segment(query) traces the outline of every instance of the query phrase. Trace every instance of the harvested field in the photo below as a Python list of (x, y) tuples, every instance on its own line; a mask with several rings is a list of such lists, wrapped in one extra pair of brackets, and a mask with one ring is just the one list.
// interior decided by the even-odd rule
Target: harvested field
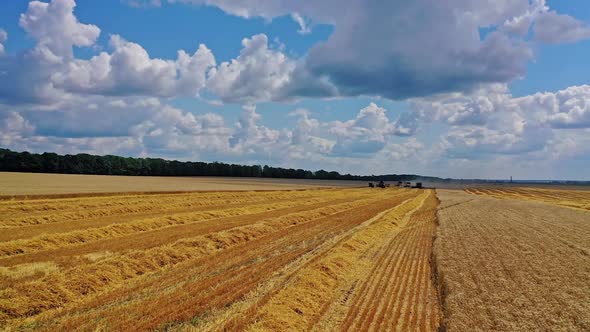
[(482, 195), (504, 199), (516, 199), (537, 201), (541, 202), (590, 211), (590, 190), (568, 190), (537, 188), (527, 188), (515, 187), (513, 188), (473, 188), (465, 189), (466, 192), (473, 194)]
[(0, 327), (7, 329), (68, 330), (192, 330), (438, 330), (442, 316), (430, 261), (436, 226), (437, 199), (432, 190), (356, 188), (253, 192), (212, 192), (161, 194), (124, 194), (80, 197), (0, 200)]
[(316, 180), (249, 178), (213, 177), (163, 177), (129, 176), (83, 175), (65, 174), (47, 174), (0, 172), (0, 196), (52, 195), (60, 194), (97, 193), (135, 192), (167, 192), (212, 191), (261, 190), (278, 190), (301, 189), (320, 187), (343, 187), (365, 186), (365, 182), (349, 181)]
[(575, 191), (558, 191), (514, 188), (501, 190), (467, 190), (478, 195), (472, 195), (462, 191), (438, 190), (437, 194), (441, 201), (438, 214), (439, 226), (435, 243), (435, 259), (443, 300), (444, 327), (453, 331), (489, 330), (500, 331), (590, 331), (590, 214), (587, 210), (587, 192)]

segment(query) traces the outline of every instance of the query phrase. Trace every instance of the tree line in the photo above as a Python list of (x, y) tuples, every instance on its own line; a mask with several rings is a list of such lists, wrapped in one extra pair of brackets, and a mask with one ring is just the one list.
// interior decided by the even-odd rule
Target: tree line
[(86, 154), (66, 155), (59, 155), (55, 153), (47, 153), (38, 154), (26, 152), (18, 152), (7, 149), (0, 149), (0, 171), (17, 172), (76, 174), (115, 175), (142, 176), (212, 176), (308, 179), (352, 180), (373, 181), (411, 181), (417, 179), (417, 175), (402, 174), (376, 175), (364, 176), (344, 174), (334, 171), (319, 170), (314, 172), (309, 170), (285, 168), (256, 165), (246, 165), (230, 164), (219, 162), (185, 162), (155, 158), (137, 158), (108, 155), (102, 156)]

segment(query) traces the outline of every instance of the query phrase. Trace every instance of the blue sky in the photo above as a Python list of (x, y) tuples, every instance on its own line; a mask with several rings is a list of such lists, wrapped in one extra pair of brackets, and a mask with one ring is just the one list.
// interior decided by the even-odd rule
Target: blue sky
[(239, 162), (311, 169), (327, 169), (358, 174), (407, 173), (463, 178), (589, 179), (590, 159), (590, 3), (586, 1), (515, 0), (508, 4), (462, 0), (443, 3), (433, 0), (419, 0), (412, 3), (385, 1), (291, 1), (163, 0), (110, 0), (100, 1), (49, 0), (2, 2), (0, 10), (0, 147), (39, 152), (115, 154), (194, 160)]

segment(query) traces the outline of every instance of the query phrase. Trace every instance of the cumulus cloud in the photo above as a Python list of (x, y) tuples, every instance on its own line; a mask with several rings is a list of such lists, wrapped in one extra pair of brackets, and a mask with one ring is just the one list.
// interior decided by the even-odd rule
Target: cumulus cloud
[(53, 0), (49, 3), (37, 1), (31, 1), (28, 6), (26, 13), (22, 14), (19, 21), (19, 25), (31, 36), (37, 40), (37, 44), (36, 48), (40, 50), (46, 50), (57, 56), (67, 57), (71, 58), (73, 55), (72, 47), (75, 46), (79, 47), (90, 46), (94, 44), (100, 33), (100, 29), (94, 25), (80, 23), (73, 13), (76, 4), (74, 0)]
[(64, 154), (88, 152), (99, 154), (117, 153), (127, 155), (138, 155), (141, 151), (136, 141), (130, 137), (68, 137), (48, 135), (43, 134), (36, 125), (35, 120), (28, 119), (20, 113), (12, 111), (0, 112), (0, 145), (11, 149), (38, 152), (40, 153), (49, 151)]
[[(481, 84), (508, 82), (525, 74), (527, 62), (533, 58), (532, 46), (527, 35), (533, 26), (536, 41), (552, 43), (574, 41), (587, 37), (587, 27), (577, 19), (551, 11), (545, 0), (481, 1), (458, 0), (443, 2), (432, 0), (422, 0), (402, 3), (387, 1), (347, 1), (346, 6), (337, 1), (284, 1), (254, 0), (238, 2), (225, 0), (177, 0), (171, 1), (216, 6), (228, 13), (245, 18), (258, 17), (269, 19), (289, 14), (300, 26), (301, 32), (312, 23), (334, 24), (335, 30), (328, 40), (313, 47), (303, 62), (294, 72), (287, 90), (283, 95), (310, 97), (376, 95), (394, 99), (422, 96), (451, 91), (467, 91)], [(485, 35), (480, 34), (481, 28), (488, 28), (491, 32)]]
[(521, 36), (526, 36), (529, 32), (531, 26), (536, 18), (543, 13), (547, 12), (549, 9), (544, 0), (533, 0), (525, 11), (519, 15), (517, 15), (505, 21), (501, 28), (503, 31)]
[(87, 93), (107, 95), (143, 95), (167, 97), (176, 96), (195, 96), (205, 85), (207, 71), (216, 64), (213, 54), (203, 43), (192, 56), (183, 50), (178, 51), (178, 57), (176, 61), (150, 58), (146, 50), (138, 44), (130, 42), (117, 35), (112, 35), (109, 44), (113, 50), (111, 54), (103, 52), (89, 60), (77, 60), (70, 62), (64, 71), (53, 76), (54, 84), (70, 92)]
[(541, 42), (553, 44), (562, 43), (570, 43), (585, 39), (590, 39), (590, 25), (586, 24), (575, 18), (568, 15), (561, 15), (552, 10), (548, 12), (544, 13), (538, 17), (533, 28), (535, 39)]
[[(0, 30), (0, 139), (2, 146), (39, 151), (113, 153), (193, 159), (261, 162), (272, 156), (272, 162), (285, 166), (328, 167), (362, 172), (398, 170), (426, 159), (433, 165), (443, 159), (456, 162), (486, 158), (546, 158), (550, 156), (578, 156), (585, 153), (590, 120), (590, 86), (579, 86), (521, 97), (512, 96), (505, 82), (523, 75), (535, 43), (573, 42), (588, 37), (586, 25), (573, 17), (552, 12), (543, 0), (481, 1), (454, 0), (450, 2), (423, 0), (400, 4), (390, 2), (351, 0), (344, 6), (336, 0), (312, 1), (254, 0), (250, 1), (200, 0), (191, 2), (221, 7), (226, 12), (243, 17), (290, 17), (299, 25), (300, 33), (311, 33), (310, 27), (319, 24), (333, 24), (335, 32), (326, 40), (315, 45), (308, 54), (295, 60), (282, 46), (274, 46), (263, 33), (243, 39), (239, 56), (218, 65), (211, 50), (202, 44), (193, 52), (179, 50), (176, 59), (153, 58), (142, 46), (115, 34), (110, 36), (108, 49), (86, 60), (74, 57), (75, 47), (94, 47), (101, 31), (97, 26), (79, 21), (74, 14), (74, 0), (54, 0), (49, 3), (32, 1), (18, 23), (35, 42), (35, 46), (16, 55), (6, 54), (3, 44), (8, 36)], [(396, 113), (372, 103), (347, 120), (322, 122), (306, 109), (292, 111), (293, 128), (263, 125), (254, 104), (269, 101), (292, 101), (302, 97), (334, 97), (372, 95), (393, 99), (410, 98), (410, 112)], [(170, 106), (166, 98), (197, 96), (205, 90), (211, 104), (238, 103), (246, 106), (235, 125), (214, 113), (196, 114)], [(441, 129), (428, 143), (422, 141), (420, 127), (436, 121)], [(128, 4), (161, 4), (157, 1), (133, 1)]]
[(262, 117), (256, 112), (256, 107), (252, 105), (247, 105), (243, 107), (243, 112), (236, 126), (236, 128), (233, 134), (229, 139), (230, 146), (235, 151), (247, 154), (255, 154), (269, 149), (276, 143), (280, 136), (280, 132), (260, 125), (256, 122)]
[(19, 24), (28, 34), (36, 40), (36, 44), (33, 48), (15, 56), (10, 55), (0, 58), (0, 72), (2, 76), (0, 80), (0, 102), (13, 103), (49, 103), (67, 97), (65, 92), (55, 86), (51, 79), (52, 75), (63, 69), (64, 64), (73, 59), (73, 47), (84, 47), (93, 46), (100, 33), (100, 29), (94, 25), (80, 23), (73, 13), (76, 3), (72, 0), (54, 0), (49, 3), (37, 1), (31, 1), (28, 6), (27, 11), (20, 16)]
[(295, 66), (294, 62), (279, 50), (269, 48), (267, 35), (260, 34), (242, 40), (243, 48), (237, 58), (230, 61), (221, 63), (217, 68), (211, 69), (207, 86), (210, 90), (225, 101), (242, 103), (246, 104), (276, 99), (289, 81)]
[(70, 98), (74, 95), (135, 95), (164, 97), (185, 96), (195, 97), (205, 85), (207, 71), (216, 64), (212, 52), (202, 43), (192, 55), (183, 50), (178, 51), (177, 59), (171, 60), (152, 58), (141, 45), (126, 40), (118, 35), (111, 35), (109, 43), (112, 53), (102, 52), (88, 60), (73, 58), (73, 47), (84, 47), (93, 46), (100, 33), (100, 29), (93, 25), (80, 23), (74, 15), (75, 2), (71, 0), (54, 0), (49, 3), (34, 1), (30, 3), (26, 12), (20, 16), (20, 26), (37, 41), (33, 48), (15, 56), (0, 57), (0, 68), (3, 78), (0, 82), (0, 102), (17, 104), (32, 103), (47, 104)]
[(191, 156), (196, 157), (208, 152), (221, 153), (227, 152), (230, 129), (226, 127), (222, 117), (213, 113), (207, 113), (203, 115), (194, 115), (170, 106), (165, 106), (153, 116), (130, 129), (130, 134), (138, 140), (145, 150), (159, 155), (170, 156)]
[(427, 121), (441, 121), (451, 126), (449, 132), (444, 135), (442, 147), (451, 156), (459, 158), (476, 158), (483, 155), (498, 154), (530, 154), (534, 152), (545, 151), (565, 134), (558, 129), (575, 129), (590, 128), (590, 86), (575, 86), (555, 92), (547, 92), (513, 98), (506, 85), (489, 85), (481, 88), (469, 94), (453, 93), (412, 100), (411, 104), (416, 118)]
[(546, 121), (554, 128), (590, 128), (590, 85), (584, 85), (582, 86), (573, 86), (555, 93), (540, 93), (531, 98), (541, 107), (545, 106)]
[(370, 103), (368, 106), (360, 110), (356, 118), (346, 121), (334, 121), (328, 124), (329, 132), (338, 138), (336, 143), (331, 152), (338, 155), (347, 154), (359, 154), (374, 153), (383, 149), (389, 139), (394, 135), (405, 136), (413, 134), (415, 128), (402, 114), (397, 121), (391, 121), (386, 114), (386, 110), (378, 106), (374, 103)]
[(270, 127), (260, 124), (261, 116), (253, 105), (245, 106), (238, 122), (232, 125), (217, 113), (194, 114), (166, 104), (154, 98), (124, 97), (95, 97), (71, 101), (69, 106), (59, 111), (30, 109), (25, 111), (0, 110), (0, 143), (7, 147), (19, 150), (124, 154), (138, 156), (157, 156), (178, 159), (236, 161), (242, 163), (268, 163), (284, 167), (325, 168), (358, 173), (377, 173), (400, 172), (459, 175), (452, 170), (458, 167), (472, 167), (476, 170), (477, 161), (483, 166), (491, 160), (503, 158), (524, 167), (523, 160), (548, 161), (557, 158), (577, 158), (588, 150), (584, 146), (589, 128), (580, 125), (563, 127), (554, 123), (556, 114), (578, 115), (589, 87), (574, 87), (553, 93), (546, 93), (514, 98), (502, 86), (490, 86), (488, 92), (490, 102), (494, 109), (485, 115), (485, 124), (478, 121), (444, 121), (455, 118), (453, 111), (461, 113), (485, 94), (483, 90), (471, 95), (441, 95), (437, 111), (428, 111), (439, 116), (439, 121), (449, 126), (448, 131), (439, 132), (440, 139), (426, 143), (423, 136), (404, 137), (398, 128), (404, 113), (395, 120), (391, 120), (386, 110), (373, 103), (359, 110), (358, 114), (349, 120), (322, 122), (306, 109), (297, 109), (290, 114), (297, 121), (292, 128)]
[(31, 135), (34, 131), (34, 127), (25, 119), (18, 113), (11, 111), (13, 112), (0, 113), (0, 145), (5, 146), (13, 146), (16, 140), (21, 139), (24, 137)]
[[(238, 2), (222, 0), (208, 0), (182, 1), (217, 6), (234, 16), (271, 18), (288, 14), (299, 24), (301, 33), (307, 33), (311, 24), (322, 23), (334, 25), (335, 31), (328, 39), (313, 46), (307, 55), (299, 59), (292, 59), (279, 48), (269, 46), (267, 35), (261, 34), (242, 39), (243, 48), (236, 58), (217, 66), (212, 52), (202, 43), (193, 55), (181, 50), (176, 59), (153, 59), (142, 46), (115, 34), (110, 37), (110, 52), (102, 52), (88, 60), (73, 58), (73, 48), (93, 46), (101, 31), (96, 25), (80, 23), (74, 14), (75, 0), (54, 0), (48, 3), (33, 0), (20, 19), (20, 26), (36, 40), (36, 47), (22, 54), (2, 59), (0, 65), (6, 83), (0, 83), (0, 99), (12, 103), (35, 102), (52, 102), (76, 94), (157, 96), (161, 97), (196, 96), (205, 87), (222, 101), (245, 104), (269, 101), (281, 101), (304, 97), (325, 97), (369, 95), (397, 99), (455, 91), (469, 91), (482, 84), (505, 82), (524, 75), (527, 63), (533, 56), (531, 45), (527, 40), (527, 31), (533, 26), (536, 39), (548, 42), (579, 40), (587, 35), (587, 28), (575, 18), (550, 11), (544, 0), (501, 2), (456, 0), (449, 4), (433, 0), (420, 0), (402, 5), (385, 1), (369, 2), (354, 0), (343, 6), (338, 1), (270, 1), (262, 0)], [(484, 36), (480, 35), (480, 28), (499, 27)], [(419, 14), (422, 20), (407, 20)]]
[(509, 106), (511, 97), (507, 86), (503, 84), (495, 84), (483, 86), (467, 94), (458, 92), (438, 95), (422, 98), (411, 99), (410, 104), (415, 113), (414, 116), (421, 119), (429, 121), (438, 121), (445, 122), (451, 125), (483, 125), (487, 123), (490, 116), (495, 113), (503, 110), (506, 111)]
[[(83, 100), (73, 100), (58, 110), (39, 110), (34, 106), (17, 112), (0, 109), (0, 145), (15, 149), (37, 151), (51, 151), (71, 153), (81, 152), (92, 153), (116, 153), (126, 155), (136, 155), (161, 156), (175, 158), (210, 158), (211, 156), (229, 154), (229, 139), (234, 129), (225, 124), (223, 117), (213, 113), (195, 114), (161, 103), (158, 99), (130, 97), (121, 98), (105, 97), (90, 97)], [(100, 147), (101, 142), (110, 146)]]
[(547, 128), (532, 126), (525, 126), (520, 132), (516, 132), (502, 128), (494, 129), (486, 127), (454, 127), (443, 137), (443, 144), (449, 157), (454, 158), (459, 158), (476, 159), (482, 156), (493, 154), (524, 154), (542, 150), (545, 146), (552, 136), (552, 132)]
[[(313, 47), (300, 70), (332, 84), (333, 88), (320, 90), (325, 93), (335, 91), (344, 96), (377, 95), (395, 99), (426, 95), (438, 92), (469, 89), (476, 83), (505, 82), (524, 74), (526, 63), (533, 57), (530, 48), (525, 42), (510, 38), (500, 31), (493, 32), (482, 40), (479, 33), (479, 28), (501, 24), (506, 20), (520, 14), (528, 8), (528, 0), (504, 2), (473, 1), (457, 1), (443, 3), (433, 0), (424, 0), (409, 2), (402, 4), (389, 1), (348, 1), (346, 7), (337, 1), (253, 1), (235, 2), (223, 0), (193, 0), (188, 2), (218, 6), (226, 12), (243, 17), (259, 17), (270, 18), (285, 15), (308, 18), (312, 22), (332, 24), (336, 27), (333, 34), (327, 41)], [(315, 96), (318, 92), (303, 88), (310, 80), (294, 80), (289, 92), (306, 96)], [(421, 20), (409, 20), (406, 18), (419, 16)]]
[(5, 48), (3, 44), (8, 38), (8, 34), (5, 30), (0, 28), (0, 56), (4, 54), (5, 52)]
[(576, 41), (590, 38), (590, 26), (572, 16), (561, 14), (551, 10), (547, 5), (545, 0), (533, 0), (525, 12), (506, 21), (501, 27), (502, 31), (518, 35), (524, 37), (531, 32), (531, 26), (533, 35), (535, 41), (551, 44), (576, 42)]
[(590, 161), (590, 129), (580, 129), (576, 130), (559, 130), (559, 133), (552, 138), (551, 143), (539, 158), (547, 159), (548, 157), (558, 162), (566, 158), (576, 158), (586, 162)]

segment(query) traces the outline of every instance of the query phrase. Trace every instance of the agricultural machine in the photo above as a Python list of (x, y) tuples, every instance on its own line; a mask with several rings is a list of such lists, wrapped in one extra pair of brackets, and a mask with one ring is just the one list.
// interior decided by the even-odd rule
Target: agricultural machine
[(368, 185), (371, 188), (377, 187), (381, 188), (385, 188), (386, 186), (384, 182), (384, 181), (380, 180), (382, 181), (379, 181), (379, 183), (375, 185), (373, 182), (369, 182)]

